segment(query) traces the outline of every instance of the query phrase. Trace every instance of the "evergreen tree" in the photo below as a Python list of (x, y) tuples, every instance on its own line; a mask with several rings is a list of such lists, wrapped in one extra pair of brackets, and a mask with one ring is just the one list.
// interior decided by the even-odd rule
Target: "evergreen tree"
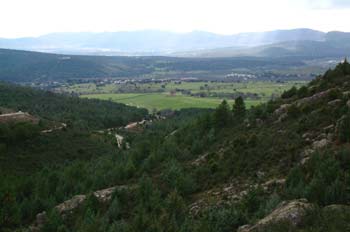
[(228, 125), (230, 117), (230, 111), (229, 106), (226, 100), (223, 100), (222, 102), (217, 108), (214, 114), (214, 123), (216, 127), (221, 128), (222, 128)]
[(236, 97), (235, 102), (232, 109), (234, 117), (238, 118), (242, 118), (244, 117), (246, 113), (246, 109), (244, 101), (242, 97), (241, 96), (237, 98)]

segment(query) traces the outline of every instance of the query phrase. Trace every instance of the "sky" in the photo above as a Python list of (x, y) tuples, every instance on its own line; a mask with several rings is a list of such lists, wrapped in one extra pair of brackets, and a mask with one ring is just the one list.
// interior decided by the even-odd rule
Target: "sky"
[(234, 34), (244, 32), (266, 31), (278, 29), (309, 28), (325, 31), (337, 30), (342, 31), (350, 31), (349, 17), (350, 13), (350, 0), (0, 0), (0, 37), (10, 38), (36, 36), (56, 32), (90, 32), (143, 30), (150, 29), (179, 32), (187, 32), (196, 30), (203, 31), (208, 31), (221, 34)]

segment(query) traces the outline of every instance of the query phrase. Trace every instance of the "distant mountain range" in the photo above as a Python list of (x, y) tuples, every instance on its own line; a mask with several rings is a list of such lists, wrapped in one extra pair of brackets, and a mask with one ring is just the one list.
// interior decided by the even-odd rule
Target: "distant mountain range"
[(235, 56), (242, 55), (265, 56), (302, 56), (306, 55), (319, 56), (342, 56), (349, 55), (350, 41), (350, 33), (342, 32), (332, 32), (326, 33), (309, 29), (295, 29), (291, 30), (279, 30), (264, 32), (260, 32), (244, 33), (232, 35), (221, 35), (208, 32), (198, 31), (186, 33), (177, 33), (151, 30), (124, 32), (112, 32), (92, 33), (88, 32), (74, 33), (54, 33), (38, 37), (10, 39), (0, 39), (0, 48), (19, 49), (25, 50), (69, 54), (108, 55), (161, 55), (184, 56)]

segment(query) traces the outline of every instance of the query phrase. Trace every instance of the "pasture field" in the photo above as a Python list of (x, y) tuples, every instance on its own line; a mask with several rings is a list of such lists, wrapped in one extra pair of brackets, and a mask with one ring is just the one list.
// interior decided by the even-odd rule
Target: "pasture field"
[(279, 96), (284, 91), (289, 89), (293, 86), (299, 87), (308, 83), (304, 81), (275, 82), (269, 81), (254, 81), (238, 83), (236, 82), (207, 82), (203, 81), (199, 82), (173, 81), (159, 83), (133, 83), (107, 84), (97, 85), (93, 83), (78, 84), (65, 87), (60, 91), (79, 94), (81, 97), (90, 98), (95, 98), (105, 100), (109, 100), (133, 106), (147, 108), (149, 111), (167, 109), (196, 108), (215, 108), (223, 99), (227, 99), (231, 105), (233, 102), (234, 96), (246, 94), (245, 100), (247, 107), (267, 101), (273, 97)]
[(178, 82), (170, 81), (172, 82), (160, 83), (136, 83), (114, 84), (97, 85), (93, 83), (77, 84), (58, 89), (59, 90), (65, 92), (73, 92), (84, 95), (89, 94), (116, 93), (130, 93), (169, 92), (177, 89), (188, 90), (194, 93), (203, 91), (232, 93), (237, 92), (248, 92), (270, 96), (273, 94), (281, 94), (285, 90), (289, 89), (293, 86), (299, 87), (306, 84), (306, 81), (291, 81), (280, 83), (282, 82), (262, 81), (253, 81), (241, 83), (233, 82), (203, 82), (205, 81), (197, 82)]
[[(185, 108), (215, 108), (221, 103), (222, 99), (216, 98), (204, 98), (192, 97), (184, 95), (177, 95), (173, 96), (167, 93), (147, 93), (143, 94), (101, 94), (81, 95), (81, 97), (90, 98), (94, 98), (104, 100), (108, 100), (125, 104), (137, 107), (147, 108), (151, 112), (154, 110), (171, 109), (175, 110)], [(247, 107), (258, 104), (262, 101), (254, 100), (246, 100)], [(233, 104), (234, 100), (228, 100), (229, 104)]]

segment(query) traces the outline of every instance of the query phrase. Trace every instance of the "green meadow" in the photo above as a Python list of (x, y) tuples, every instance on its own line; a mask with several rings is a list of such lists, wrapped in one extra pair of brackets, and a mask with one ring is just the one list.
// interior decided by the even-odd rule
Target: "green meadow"
[[(262, 81), (238, 83), (206, 82), (187, 82), (149, 83), (141, 84), (137, 83), (117, 84), (96, 85), (92, 83), (75, 85), (69, 86), (64, 89), (65, 92), (74, 92), (85, 98), (93, 98), (118, 102), (137, 107), (147, 108), (149, 111), (167, 109), (196, 108), (216, 108), (223, 99), (223, 97), (198, 97), (182, 94), (180, 90), (185, 90), (189, 91), (193, 94), (200, 93), (249, 93), (258, 95), (260, 99), (252, 99), (248, 98), (245, 100), (247, 107), (268, 101), (273, 96), (277, 96), (293, 86), (300, 87), (307, 82), (286, 82), (282, 83), (269, 81), (264, 82)], [(233, 105), (233, 99), (229, 99), (228, 102)]]
[[(94, 98), (104, 100), (108, 100), (121, 103), (132, 106), (146, 108), (150, 111), (155, 110), (170, 109), (195, 108), (216, 108), (220, 103), (223, 99), (213, 98), (203, 98), (193, 97), (181, 95), (172, 96), (168, 94), (149, 93), (145, 94), (99, 94), (83, 95), (80, 97), (90, 98)], [(261, 101), (247, 100), (246, 103), (248, 107), (258, 104)], [(231, 104), (233, 104), (233, 100), (227, 101)]]

